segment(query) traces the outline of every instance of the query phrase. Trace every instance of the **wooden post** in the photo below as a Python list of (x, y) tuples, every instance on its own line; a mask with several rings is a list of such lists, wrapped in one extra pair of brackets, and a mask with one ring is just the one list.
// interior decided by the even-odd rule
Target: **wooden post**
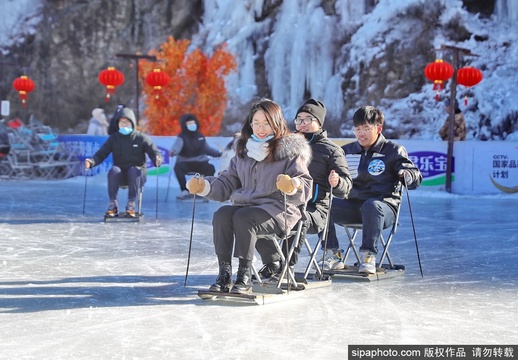
[(451, 81), (450, 102), (449, 124), (448, 131), (447, 163), (446, 164), (446, 181), (445, 188), (447, 192), (451, 193), (452, 189), (453, 158), (454, 142), (454, 131), (455, 109), (457, 78), (457, 72), (460, 60), (460, 53), (470, 56), (474, 55), (467, 49), (446, 45), (442, 45), (440, 50), (447, 50), (453, 52), (453, 58), (452, 65), (454, 69), (453, 77)]
[(135, 111), (137, 124), (138, 126), (139, 118), (139, 68), (138, 63), (140, 59), (143, 59), (153, 61), (157, 61), (157, 58), (154, 56), (138, 54), (122, 54), (120, 53), (115, 55), (118, 57), (127, 58), (135, 60), (135, 86), (136, 90), (135, 97), (135, 104), (136, 108)]

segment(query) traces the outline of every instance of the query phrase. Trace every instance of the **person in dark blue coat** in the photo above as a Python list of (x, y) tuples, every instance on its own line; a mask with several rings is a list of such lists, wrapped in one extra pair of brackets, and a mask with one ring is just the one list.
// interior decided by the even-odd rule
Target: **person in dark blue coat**
[[(346, 144), (342, 148), (345, 152), (353, 182), (353, 186), (347, 198), (334, 200), (331, 211), (333, 223), (339, 224), (362, 223), (362, 243), (360, 249), (362, 259), (359, 268), (359, 273), (376, 274), (376, 255), (378, 251), (377, 246), (380, 241), (382, 230), (389, 227), (395, 220), (397, 208), (401, 200), (398, 184), (403, 178), (408, 189), (415, 189), (421, 184), (422, 174), (409, 157), (406, 149), (402, 146), (386, 139), (382, 133), (384, 121), (384, 115), (380, 110), (372, 106), (363, 106), (358, 109), (353, 116), (354, 131), (357, 141)], [(328, 247), (338, 248), (338, 240), (336, 236), (335, 227), (331, 224), (328, 235)]]

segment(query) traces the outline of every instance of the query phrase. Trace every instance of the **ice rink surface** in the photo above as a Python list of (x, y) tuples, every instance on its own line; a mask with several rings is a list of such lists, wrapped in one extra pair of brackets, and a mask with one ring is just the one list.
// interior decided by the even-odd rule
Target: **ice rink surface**
[[(177, 187), (173, 184), (166, 202), (167, 178), (149, 178), (144, 195), (145, 223), (103, 223), (103, 214), (107, 206), (105, 176), (98, 176), (85, 181), (84, 177), (58, 181), (0, 181), (0, 359), (347, 359), (347, 345), (358, 344), (453, 344), (502, 345), (516, 344), (518, 312), (518, 245), (517, 196), (463, 196), (419, 190), (409, 193), (424, 276), (420, 275), (407, 198), (404, 199), (399, 229), (390, 250), (395, 263), (406, 265), (406, 274), (400, 277), (371, 282), (334, 279), (330, 287), (307, 290), (297, 298), (262, 306), (199, 299), (196, 290), (207, 288), (216, 279), (218, 264), (213, 252), (211, 227), (212, 213), (222, 204), (214, 202), (196, 204), (192, 251), (187, 286), (185, 280), (193, 206), (192, 202), (176, 202)], [(304, 251), (296, 270), (305, 268), (308, 258)], [(125, 205), (126, 192), (120, 191), (120, 208)], [(346, 246), (345, 233), (339, 228), (342, 246)]]

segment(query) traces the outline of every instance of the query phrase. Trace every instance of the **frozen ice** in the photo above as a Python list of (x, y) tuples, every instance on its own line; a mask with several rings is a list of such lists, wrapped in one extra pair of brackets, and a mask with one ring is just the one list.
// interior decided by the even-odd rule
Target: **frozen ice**
[[(419, 190), (410, 192), (410, 201), (424, 277), (420, 275), (408, 202), (405, 197), (399, 227), (390, 251), (395, 263), (406, 265), (406, 274), (400, 277), (372, 282), (333, 279), (331, 287), (307, 290), (298, 298), (263, 306), (199, 299), (196, 291), (207, 288), (215, 279), (218, 267), (212, 244), (211, 215), (221, 204), (216, 202), (196, 203), (190, 264), (186, 287), (185, 282), (193, 208), (192, 202), (177, 202), (175, 196), (179, 191), (174, 179), (166, 202), (167, 177), (149, 177), (144, 194), (145, 223), (103, 223), (103, 214), (108, 204), (105, 176), (54, 181), (0, 181), (0, 359), (314, 359), (347, 358), (347, 344), (515, 344), (517, 337), (517, 262), (518, 234), (516, 196), (463, 196)], [(308, 259), (304, 251), (296, 270), (303, 270)], [(122, 190), (119, 197), (120, 207), (124, 206), (126, 193)], [(341, 244), (345, 246), (345, 233), (339, 228)]]

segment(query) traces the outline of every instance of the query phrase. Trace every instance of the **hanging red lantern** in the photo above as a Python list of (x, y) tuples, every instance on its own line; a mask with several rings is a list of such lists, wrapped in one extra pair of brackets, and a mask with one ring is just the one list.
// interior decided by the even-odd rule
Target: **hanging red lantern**
[(23, 75), (14, 80), (12, 85), (15, 90), (19, 92), (19, 98), (20, 98), (22, 102), (22, 106), (25, 107), (28, 96), (28, 93), (32, 92), (34, 90), (35, 86), (34, 82), (27, 76)]
[(109, 101), (111, 95), (115, 93), (115, 88), (123, 84), (125, 79), (123, 73), (113, 67), (108, 67), (107, 69), (103, 70), (99, 73), (98, 78), (99, 82), (106, 87), (106, 94), (105, 101)]
[[(476, 85), (482, 80), (483, 76), (482, 72), (474, 67), (467, 66), (462, 68), (457, 71), (457, 82), (461, 85), (465, 86), (468, 88)], [(465, 106), (467, 106), (468, 102), (467, 94), (466, 96), (465, 94), (464, 101)]]
[(166, 73), (161, 71), (162, 70), (158, 68), (154, 68), (146, 77), (146, 83), (154, 88), (155, 92), (155, 99), (158, 99), (163, 86), (164, 88), (170, 81), (171, 80), (170, 76)]
[(451, 78), (454, 72), (453, 66), (446, 62), (441, 59), (436, 59), (434, 62), (427, 65), (424, 70), (424, 73), (427, 78), (434, 83), (433, 90), (436, 91), (436, 101), (440, 100), (439, 99), (439, 91), (444, 89), (444, 82)]

